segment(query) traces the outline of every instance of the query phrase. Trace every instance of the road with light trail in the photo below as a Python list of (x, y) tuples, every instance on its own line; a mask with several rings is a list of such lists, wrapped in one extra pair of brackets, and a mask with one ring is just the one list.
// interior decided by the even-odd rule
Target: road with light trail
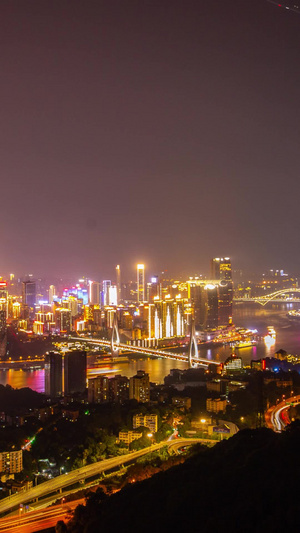
[(267, 427), (268, 427), (276, 432), (280, 432), (285, 429), (286, 425), (291, 421), (289, 417), (288, 412), (291, 406), (300, 404), (300, 395), (296, 396), (292, 396), (278, 403), (267, 410), (265, 414), (265, 419)]
[(120, 466), (133, 461), (147, 454), (158, 450), (166, 446), (171, 449), (176, 442), (177, 448), (182, 442), (182, 446), (191, 445), (198, 442), (206, 443), (211, 445), (210, 439), (199, 439), (195, 438), (187, 439), (181, 438), (174, 441), (163, 441), (138, 451), (115, 457), (97, 462), (72, 471), (66, 474), (63, 474), (23, 492), (14, 494), (4, 499), (0, 500), (0, 514), (4, 513), (26, 503), (62, 490), (67, 486), (74, 485), (79, 482)]

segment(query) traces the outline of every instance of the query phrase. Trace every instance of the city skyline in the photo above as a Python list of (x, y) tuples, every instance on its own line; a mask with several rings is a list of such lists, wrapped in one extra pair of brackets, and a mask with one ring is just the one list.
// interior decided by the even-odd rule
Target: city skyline
[(1, 177), (2, 208), (0, 213), (1, 241), (0, 271), (14, 271), (15, 264), (23, 271), (65, 277), (71, 272), (77, 278), (88, 268), (92, 279), (101, 271), (106, 278), (113, 265), (121, 264), (126, 278), (136, 262), (143, 261), (155, 273), (175, 267), (185, 275), (206, 269), (206, 258), (228, 254), (239, 268), (255, 272), (281, 265), (289, 271), (297, 271), (300, 257), (295, 245), (299, 229), (297, 198), (299, 190), (298, 126), (299, 122), (298, 89), (300, 78), (298, 66), (300, 17), (263, 0), (219, 2), (215, 1), (133, 2), (125, 6), (123, 2), (44, 1), (18, 0), (1, 3), (2, 54), (0, 61), (3, 78), (0, 94), (2, 104)]

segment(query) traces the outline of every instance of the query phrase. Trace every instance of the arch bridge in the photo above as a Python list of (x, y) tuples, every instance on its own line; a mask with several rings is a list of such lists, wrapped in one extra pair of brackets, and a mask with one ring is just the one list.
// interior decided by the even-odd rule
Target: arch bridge
[[(251, 298), (236, 298), (235, 301), (241, 301), (246, 302), (251, 301), (256, 302), (263, 306), (267, 305), (271, 301), (288, 303), (291, 302), (296, 302), (300, 301), (300, 292), (300, 288), (287, 288), (285, 289), (279, 290), (264, 296)], [(289, 294), (293, 295), (297, 293), (299, 296), (297, 297), (293, 296), (288, 298), (284, 298), (284, 296)]]

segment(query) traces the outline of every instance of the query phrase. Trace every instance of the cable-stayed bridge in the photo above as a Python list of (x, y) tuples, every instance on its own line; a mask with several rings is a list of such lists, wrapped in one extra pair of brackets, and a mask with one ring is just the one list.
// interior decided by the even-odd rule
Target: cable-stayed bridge
[[(198, 357), (198, 353), (197, 350), (189, 349), (189, 355), (174, 353), (168, 351), (155, 348), (151, 348), (140, 346), (135, 346), (117, 342), (114, 337), (114, 332), (117, 329), (113, 329), (112, 340), (96, 339), (89, 337), (69, 337), (69, 340), (75, 342), (79, 342), (96, 345), (109, 347), (111, 349), (112, 355), (117, 356), (120, 350), (122, 350), (154, 357), (159, 357), (188, 363), (191, 367), (198, 364), (205, 365), (211, 365), (209, 364), (219, 365), (221, 362)], [(192, 341), (195, 346), (195, 341), (192, 337)]]

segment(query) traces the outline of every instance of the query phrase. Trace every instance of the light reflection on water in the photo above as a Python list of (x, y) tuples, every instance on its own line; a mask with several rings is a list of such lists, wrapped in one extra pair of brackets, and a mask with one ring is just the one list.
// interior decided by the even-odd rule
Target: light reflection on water
[(44, 369), (32, 370), (14, 369), (4, 370), (0, 369), (0, 384), (4, 385), (8, 384), (15, 388), (21, 388), (28, 387), (38, 392), (44, 392)]
[[(300, 354), (300, 321), (290, 322), (287, 317), (287, 310), (291, 308), (291, 304), (273, 304), (262, 308), (252, 304), (236, 305), (234, 311), (234, 323), (240, 326), (258, 330), (259, 334), (265, 335), (267, 326), (274, 326), (277, 333), (276, 343), (267, 347), (263, 341), (255, 346), (241, 349), (235, 352), (242, 357), (245, 364), (249, 363), (251, 359), (258, 359), (268, 356), (272, 356), (278, 349), (282, 348), (292, 354)], [(101, 367), (98, 373), (121, 374), (131, 378), (138, 370), (143, 370), (149, 373), (151, 382), (163, 383), (164, 377), (169, 374), (171, 369), (175, 368), (184, 369), (188, 367), (187, 363), (164, 359), (159, 359), (135, 356), (127, 362)], [(0, 384), (8, 384), (15, 388), (29, 387), (38, 392), (44, 392), (44, 369), (30, 370), (4, 370), (0, 369)], [(210, 347), (199, 348), (199, 357), (222, 362), (231, 354), (232, 350), (229, 346)], [(293, 308), (298, 308), (297, 303)]]

